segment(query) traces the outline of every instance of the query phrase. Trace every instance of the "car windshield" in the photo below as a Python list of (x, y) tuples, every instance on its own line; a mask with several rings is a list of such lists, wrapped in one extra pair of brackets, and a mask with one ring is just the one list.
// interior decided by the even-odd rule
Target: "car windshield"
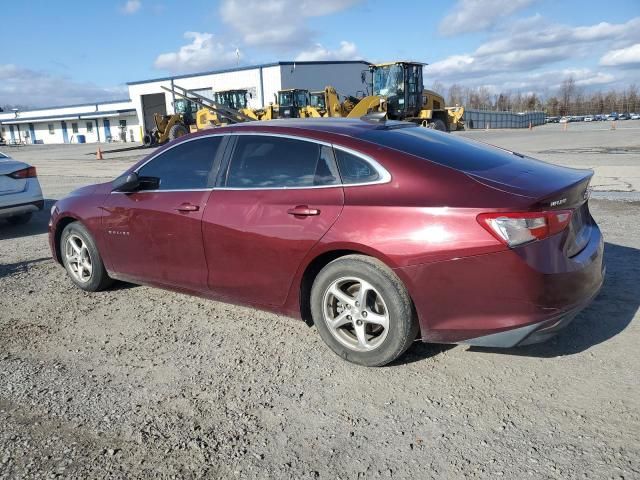
[(285, 107), (289, 107), (293, 106), (293, 92), (280, 92), (279, 99), (279, 105)]
[(307, 106), (308, 104), (308, 96), (307, 92), (303, 91), (298, 91), (296, 94), (296, 106), (301, 107)]
[(373, 76), (373, 94), (387, 96), (396, 95), (402, 89), (403, 81), (403, 70), (401, 65), (394, 64), (389, 66), (379, 67), (375, 69)]
[(184, 99), (176, 99), (175, 104), (175, 113), (191, 113), (197, 110), (195, 103), (188, 101)]
[(0, 158), (10, 158), (1, 152), (0, 153)]
[(322, 109), (326, 108), (324, 96), (323, 94), (312, 94), (310, 98), (311, 102), (311, 106)]
[(246, 94), (243, 92), (236, 92), (232, 94), (233, 107), (238, 110), (246, 108), (247, 104), (246, 99)]

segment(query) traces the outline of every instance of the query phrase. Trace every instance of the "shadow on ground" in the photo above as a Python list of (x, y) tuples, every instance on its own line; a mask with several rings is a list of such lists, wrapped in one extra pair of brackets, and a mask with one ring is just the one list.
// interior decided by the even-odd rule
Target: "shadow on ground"
[(0, 278), (7, 277), (15, 274), (24, 272), (28, 272), (31, 266), (38, 264), (43, 262), (52, 261), (52, 257), (44, 257), (36, 259), (9, 264), (0, 264)]
[(0, 219), (0, 240), (12, 239), (42, 234), (48, 232), (48, 224), (50, 216), (50, 212), (51, 208), (56, 201), (53, 199), (46, 199), (43, 209), (34, 213), (30, 221), (23, 225), (13, 225), (3, 219)]

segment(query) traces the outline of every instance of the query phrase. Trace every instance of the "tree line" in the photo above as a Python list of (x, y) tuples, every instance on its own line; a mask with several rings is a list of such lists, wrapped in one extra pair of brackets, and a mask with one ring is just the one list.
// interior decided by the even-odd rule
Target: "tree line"
[(526, 93), (507, 91), (496, 93), (483, 86), (477, 87), (469, 87), (458, 84), (453, 84), (447, 88), (440, 82), (433, 83), (432, 89), (445, 97), (448, 106), (454, 106), (459, 105), (471, 109), (520, 112), (535, 111), (543, 111), (551, 116), (606, 114), (613, 112), (622, 113), (640, 112), (640, 96), (638, 86), (633, 84), (624, 89), (596, 90), (587, 91), (576, 84), (575, 78), (571, 76), (563, 80), (558, 90), (552, 93), (538, 93), (532, 92)]

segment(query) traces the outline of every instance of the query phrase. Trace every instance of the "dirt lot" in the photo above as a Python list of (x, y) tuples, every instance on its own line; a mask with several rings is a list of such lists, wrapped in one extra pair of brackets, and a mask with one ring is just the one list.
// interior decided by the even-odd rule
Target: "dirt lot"
[[(606, 238), (607, 279), (601, 295), (559, 337), (545, 344), (504, 351), (416, 343), (401, 361), (387, 368), (367, 369), (344, 363), (325, 347), (314, 329), (288, 318), (145, 287), (125, 285), (97, 294), (87, 294), (72, 286), (63, 269), (52, 263), (46, 241), (47, 208), (25, 227), (0, 224), (0, 478), (342, 478), (627, 478), (640, 478), (640, 331), (638, 310), (640, 302), (640, 197), (640, 147), (638, 126), (629, 121), (627, 130), (572, 124), (568, 133), (553, 125), (530, 131), (476, 131), (463, 134), (567, 165), (596, 167), (598, 196), (590, 204)], [(38, 167), (48, 205), (78, 186), (112, 178), (147, 151), (108, 152), (102, 163), (87, 155), (94, 146), (42, 146), (8, 150), (14, 157), (27, 159)], [(622, 198), (609, 190), (631, 192)]]

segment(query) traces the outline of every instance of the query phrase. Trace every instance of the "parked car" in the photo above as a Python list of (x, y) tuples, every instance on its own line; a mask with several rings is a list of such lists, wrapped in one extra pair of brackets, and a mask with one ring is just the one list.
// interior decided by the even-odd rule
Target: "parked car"
[(54, 259), (64, 265), (72, 282), (91, 292), (107, 288), (115, 279), (167, 288), (281, 313), (313, 322), (324, 341), (339, 357), (368, 366), (385, 365), (400, 356), (418, 336), (424, 341), (505, 347), (546, 340), (564, 326), (598, 293), (603, 280), (603, 237), (589, 212), (587, 187), (594, 172), (551, 165), (513, 152), (403, 122), (339, 119), (293, 119), (246, 123), (187, 135), (152, 153), (113, 181), (84, 187), (57, 202), (52, 210), (48, 239)]
[(630, 119), (630, 115), (627, 113), (623, 113), (618, 116), (618, 120), (628, 120)]
[(630, 115), (630, 119), (635, 120), (640, 120), (640, 114), (636, 113), (631, 113)]
[(616, 112), (612, 112), (606, 116), (606, 119), (609, 121), (613, 121), (618, 120), (618, 115)]
[(594, 117), (592, 115), (588, 115), (584, 117), (584, 121), (586, 122), (590, 122), (594, 121)]
[(552, 117), (546, 117), (545, 119), (545, 123), (559, 123), (560, 117), (554, 116), (550, 116)]
[(570, 123), (571, 121), (570, 117), (564, 116), (561, 119), (560, 117), (559, 123)]
[(15, 225), (27, 223), (31, 218), (33, 212), (43, 209), (44, 201), (40, 185), (37, 177), (36, 168), (26, 163), (15, 160), (0, 151), (0, 219), (5, 219), (10, 223)]

